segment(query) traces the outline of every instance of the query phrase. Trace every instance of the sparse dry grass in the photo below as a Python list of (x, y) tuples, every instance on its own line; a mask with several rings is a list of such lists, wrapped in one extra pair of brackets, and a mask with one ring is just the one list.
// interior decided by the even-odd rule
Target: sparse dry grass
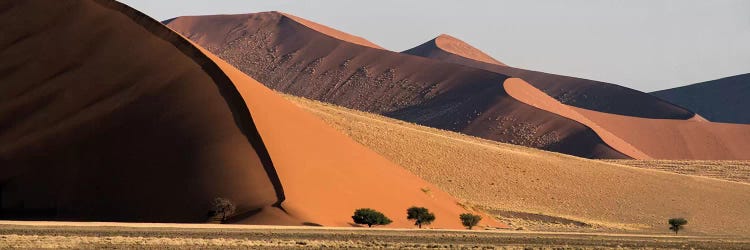
[(713, 178), (746, 183), (750, 183), (750, 161), (741, 161), (733, 160), (729, 161), (709, 160), (607, 160), (608, 162), (642, 168), (653, 169), (672, 172), (689, 175), (703, 176)]
[(3, 222), (0, 226), (0, 249), (13, 248), (39, 249), (43, 248), (56, 249), (256, 249), (325, 248), (406, 249), (450, 248), (461, 249), (676, 249), (745, 249), (750, 246), (750, 239), (742, 237), (706, 237), (663, 235), (586, 234), (576, 233), (523, 232), (511, 231), (388, 229), (257, 226), (224, 227), (220, 226), (191, 224), (159, 225), (144, 226), (138, 223), (107, 223), (106, 227), (98, 223), (68, 223), (48, 222), (36, 223), (32, 226), (24, 222)]
[[(334, 105), (291, 96), (286, 97), (315, 114), (356, 141), (368, 147), (455, 196), (466, 206), (482, 208), (488, 211), (496, 210), (547, 216), (585, 223), (588, 227), (549, 225), (548, 221), (537, 221), (507, 217), (504, 221), (524, 228), (570, 231), (649, 232), (668, 233), (667, 218), (678, 216), (687, 217), (690, 222), (685, 232), (689, 234), (750, 234), (750, 218), (746, 218), (745, 213), (750, 210), (750, 185), (700, 177), (694, 177), (581, 158), (486, 140), (461, 134), (421, 126), (372, 114), (339, 107)], [(525, 223), (536, 223), (532, 227)]]

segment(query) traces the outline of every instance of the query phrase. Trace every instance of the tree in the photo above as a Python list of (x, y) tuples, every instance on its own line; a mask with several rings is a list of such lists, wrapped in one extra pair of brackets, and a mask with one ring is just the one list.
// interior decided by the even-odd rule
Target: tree
[(362, 208), (355, 211), (352, 217), (353, 221), (357, 224), (364, 224), (369, 226), (367, 227), (371, 227), (374, 225), (389, 225), (392, 221), (382, 213), (370, 208)]
[(688, 224), (687, 223), (687, 220), (683, 218), (672, 218), (667, 222), (670, 224), (670, 228), (668, 228), (676, 233), (674, 234), (677, 234), (679, 230), (683, 229), (684, 225)]
[(432, 213), (430, 213), (428, 209), (423, 207), (416, 207), (414, 206), (407, 209), (407, 219), (410, 220), (414, 220), (416, 225), (420, 228), (424, 225), (428, 225), (432, 223), (435, 219), (435, 215)]
[(222, 222), (226, 221), (227, 218), (235, 213), (236, 207), (230, 200), (223, 198), (219, 197), (214, 199), (212, 203), (211, 208), (210, 214), (213, 214), (213, 216), (216, 216), (221, 219)]
[(469, 213), (464, 213), (460, 215), (460, 219), (463, 225), (467, 227), (470, 230), (480, 222), (482, 218), (481, 216)]

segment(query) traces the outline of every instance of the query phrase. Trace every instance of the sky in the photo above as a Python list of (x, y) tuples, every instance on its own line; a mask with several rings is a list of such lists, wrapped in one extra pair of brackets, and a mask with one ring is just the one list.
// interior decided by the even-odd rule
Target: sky
[(441, 0), (380, 0), (374, 1), (334, 0), (121, 0), (125, 3), (159, 20), (186, 15), (235, 14), (276, 10), (296, 15), (367, 39), (389, 50), (402, 51), (418, 45), (443, 33), (459, 38), (501, 61), (511, 66), (614, 83), (647, 92), (675, 87), (750, 72), (750, 1), (743, 0), (484, 0), (445, 1)]

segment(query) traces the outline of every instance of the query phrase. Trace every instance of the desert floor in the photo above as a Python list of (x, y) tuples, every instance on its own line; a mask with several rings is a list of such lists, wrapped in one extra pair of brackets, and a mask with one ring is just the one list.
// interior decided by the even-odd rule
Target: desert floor
[(125, 248), (154, 249), (261, 248), (268, 249), (291, 248), (409, 248), (413, 249), (434, 248), (491, 249), (708, 249), (750, 249), (750, 238), (732, 237), (712, 237), (669, 235), (577, 233), (515, 231), (511, 230), (495, 231), (476, 230), (398, 229), (338, 228), (228, 225), (194, 224), (114, 223), (88, 222), (40, 222), (0, 221), (0, 248), (74, 248), (121, 249)]

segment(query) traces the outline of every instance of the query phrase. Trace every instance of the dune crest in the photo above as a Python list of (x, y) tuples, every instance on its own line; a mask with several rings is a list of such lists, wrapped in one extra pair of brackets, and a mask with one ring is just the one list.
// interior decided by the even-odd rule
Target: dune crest
[(652, 159), (652, 157), (641, 151), (611, 132), (600, 126), (580, 113), (570, 107), (559, 102), (521, 79), (515, 78), (509, 78), (503, 84), (506, 91), (513, 97), (529, 105), (558, 114), (581, 123), (594, 130), (607, 144), (620, 152), (625, 154), (635, 159)]
[(369, 41), (364, 38), (343, 32), (309, 20), (286, 13), (282, 12), (274, 12), (280, 14), (310, 28), (327, 35), (340, 40), (360, 45), (378, 49), (385, 49), (376, 44)]
[(168, 26), (204, 47), (250, 76), (276, 91), (333, 103), (352, 108), (384, 115), (429, 126), (461, 132), (490, 139), (586, 157), (599, 158), (629, 158), (605, 144), (592, 130), (577, 122), (519, 102), (507, 95), (500, 84), (508, 76), (476, 68), (372, 48), (336, 39), (294, 21), (269, 12), (252, 14), (179, 17), (168, 22)]
[(750, 152), (750, 125), (715, 123), (706, 121), (696, 114), (694, 118), (687, 120), (651, 119), (625, 116), (594, 111), (561, 104), (521, 79), (511, 78), (505, 81), (504, 86), (510, 95), (528, 104), (575, 120), (591, 128), (610, 146), (627, 155), (636, 159), (679, 159), (712, 160), (726, 159), (747, 160), (750, 156), (745, 152)]
[[(526, 80), (531, 85), (564, 104), (597, 111), (638, 117), (664, 119), (689, 119), (693, 117), (694, 113), (686, 109), (667, 102), (643, 92), (610, 83), (552, 74), (507, 66), (500, 64), (489, 62), (485, 59), (475, 58), (461, 54), (460, 49), (455, 52), (450, 52), (436, 45), (436, 41), (443, 41), (447, 44), (457, 44), (457, 47), (473, 47), (455, 38), (441, 35), (437, 38), (424, 43), (401, 53), (464, 65)], [(482, 52), (474, 48), (475, 52), (467, 54), (477, 54)]]
[[(230, 199), (239, 209), (229, 222), (253, 224), (350, 226), (352, 212), (358, 208), (369, 207), (382, 211), (394, 221), (391, 227), (412, 227), (413, 223), (405, 219), (404, 210), (412, 205), (427, 206), (438, 218), (433, 225), (442, 228), (462, 228), (457, 215), (466, 212), (451, 196), (359, 144), (282, 98), (251, 78), (147, 16), (122, 4), (107, 0), (73, 0), (57, 1), (29, 0), (6, 3), (1, 6), (0, 24), (8, 30), (0, 39), (0, 71), (10, 73), (0, 75), (0, 202), (1, 218), (168, 222), (205, 222), (211, 220), (211, 201), (218, 197)], [(489, 219), (485, 225), (505, 227)]]
[(439, 36), (432, 40), (436, 47), (445, 51), (456, 55), (483, 62), (488, 63), (499, 65), (507, 66), (507, 65), (495, 59), (478, 49), (459, 39), (449, 35), (445, 34), (440, 34)]
[(743, 74), (705, 82), (669, 89), (653, 92), (650, 94), (688, 108), (702, 115), (708, 120), (716, 122), (750, 124), (750, 112), (746, 112), (746, 108), (750, 106), (750, 101), (747, 97), (750, 92), (750, 74)]

